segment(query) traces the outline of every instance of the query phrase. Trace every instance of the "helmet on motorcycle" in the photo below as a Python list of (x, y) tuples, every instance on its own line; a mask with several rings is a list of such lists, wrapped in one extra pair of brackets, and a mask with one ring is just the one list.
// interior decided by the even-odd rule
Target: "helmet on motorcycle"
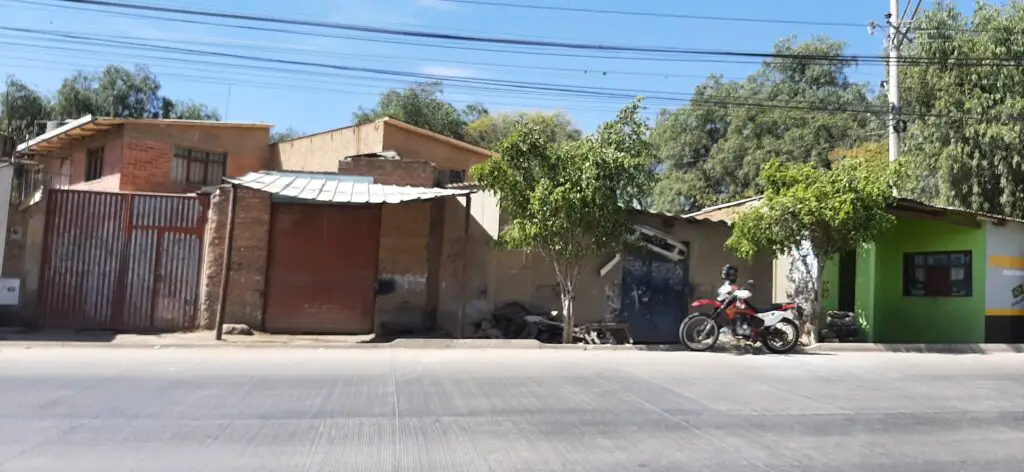
[(721, 278), (731, 282), (735, 282), (738, 278), (739, 269), (730, 264), (726, 264), (722, 269)]

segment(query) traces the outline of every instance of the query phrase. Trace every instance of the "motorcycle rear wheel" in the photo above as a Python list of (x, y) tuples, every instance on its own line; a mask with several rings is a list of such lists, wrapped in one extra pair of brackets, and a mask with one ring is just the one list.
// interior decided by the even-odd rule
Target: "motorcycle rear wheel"
[[(790, 319), (782, 319), (775, 325), (764, 330), (762, 336), (762, 342), (765, 348), (770, 352), (774, 354), (785, 354), (793, 350), (796, 346), (800, 336), (800, 332), (799, 325), (794, 321)], [(776, 330), (781, 331), (780, 327), (793, 334), (791, 336), (787, 332), (786, 339), (781, 342), (774, 342), (774, 338), (771, 338)]]
[[(680, 342), (691, 351), (704, 352), (710, 350), (715, 347), (719, 339), (720, 332), (720, 328), (712, 317), (706, 314), (700, 313), (695, 313), (690, 315), (681, 323), (679, 331)], [(698, 339), (696, 335), (703, 335), (708, 337), (702, 337)], [(708, 343), (705, 345), (700, 342)]]

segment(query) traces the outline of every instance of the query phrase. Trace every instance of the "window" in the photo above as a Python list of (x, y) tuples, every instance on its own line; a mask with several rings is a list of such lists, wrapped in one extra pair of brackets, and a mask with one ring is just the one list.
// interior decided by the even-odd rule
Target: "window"
[(227, 153), (213, 152), (175, 146), (171, 169), (171, 178), (174, 182), (192, 185), (219, 185), (225, 174)]
[(466, 170), (449, 170), (440, 170), (438, 176), (439, 184), (444, 185), (463, 183), (466, 181)]
[(971, 261), (972, 253), (968, 251), (950, 252), (904, 253), (904, 296), (937, 297), (972, 297), (972, 270)]
[(84, 181), (92, 181), (100, 179), (103, 174), (103, 166), (104, 148), (95, 148), (86, 150), (86, 163)]

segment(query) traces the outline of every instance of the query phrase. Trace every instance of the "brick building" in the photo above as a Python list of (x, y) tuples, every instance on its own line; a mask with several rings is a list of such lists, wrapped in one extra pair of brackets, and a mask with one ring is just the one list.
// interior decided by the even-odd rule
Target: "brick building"
[(95, 117), (88, 115), (39, 136), (17, 147), (18, 154), (42, 162), (51, 180), (60, 186), (72, 189), (169, 193), (192, 192), (204, 186), (220, 184), (222, 177), (243, 175), (248, 172), (264, 169), (269, 165), (269, 124), (181, 120), (133, 119)]
[[(274, 332), (315, 332), (396, 334), (434, 329), (445, 288), (446, 226), (464, 226), (465, 211), (449, 197), (467, 195), (470, 191), (443, 190), (437, 187), (464, 180), (471, 166), (490, 158), (490, 151), (391, 119), (325, 132), (274, 145), (270, 147), (271, 164), (276, 170), (237, 181), (235, 228), (232, 246), (226, 308), (227, 320)], [(201, 314), (204, 326), (211, 326), (220, 297), (218, 291), (227, 221), (227, 189), (221, 189), (212, 198)], [(341, 189), (354, 187), (371, 193), (334, 199)], [(337, 287), (360, 287), (353, 293), (344, 294)], [(339, 318), (328, 314), (340, 312), (352, 314)], [(288, 288), (296, 279), (306, 282)], [(330, 193), (331, 201), (321, 200)]]

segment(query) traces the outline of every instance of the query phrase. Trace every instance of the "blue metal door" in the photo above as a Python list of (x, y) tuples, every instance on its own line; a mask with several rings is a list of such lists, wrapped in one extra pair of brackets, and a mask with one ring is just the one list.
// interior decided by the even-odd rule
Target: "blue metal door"
[(643, 255), (626, 257), (623, 262), (621, 290), (621, 315), (628, 324), (630, 332), (635, 342), (641, 344), (674, 344), (679, 342), (678, 335), (679, 327), (687, 312), (688, 300), (688, 265), (686, 260), (675, 262), (653, 253)]

